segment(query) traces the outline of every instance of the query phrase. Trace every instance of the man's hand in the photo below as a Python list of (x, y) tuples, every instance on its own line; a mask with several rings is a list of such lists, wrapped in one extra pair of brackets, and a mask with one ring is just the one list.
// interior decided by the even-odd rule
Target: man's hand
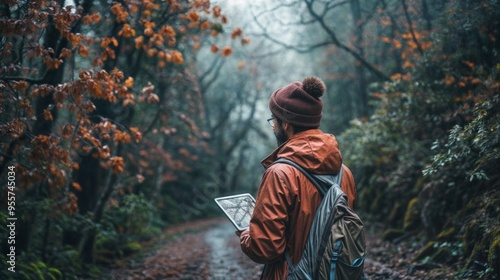
[(247, 229), (243, 231), (235, 231), (235, 233), (239, 238), (242, 234), (243, 233), (249, 230), (250, 229)]

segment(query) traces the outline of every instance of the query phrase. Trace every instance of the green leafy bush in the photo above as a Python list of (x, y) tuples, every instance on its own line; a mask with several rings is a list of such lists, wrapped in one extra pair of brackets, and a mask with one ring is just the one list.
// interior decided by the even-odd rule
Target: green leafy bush
[[(374, 84), (372, 88), (376, 112), (368, 121), (356, 120), (339, 138), (345, 161), (353, 171), (359, 190), (359, 208), (391, 226), (390, 231), (395, 232), (399, 229), (413, 232), (408, 236), (423, 244), (440, 244), (427, 254), (422, 254), (420, 261), (457, 262), (466, 269), (460, 277), (487, 277), (499, 273), (497, 252), (500, 223), (497, 217), (500, 205), (500, 175), (498, 168), (500, 160), (500, 80), (498, 58), (500, 47), (498, 40), (489, 40), (485, 35), (497, 37), (498, 31), (489, 29), (487, 21), (498, 22), (500, 10), (486, 3), (474, 5), (471, 1), (452, 1), (447, 4), (448, 16), (460, 14), (465, 16), (452, 20), (465, 23), (451, 26), (445, 15), (436, 23), (442, 27), (443, 32), (431, 34), (434, 44), (423, 56), (413, 61), (415, 66), (403, 73), (393, 76), (393, 81), (382, 84)], [(408, 209), (410, 204), (414, 212), (419, 227), (404, 227), (404, 209)], [(488, 30), (480, 35), (477, 30)]]
[(99, 227), (95, 242), (96, 254), (97, 259), (104, 262), (108, 262), (126, 255), (137, 251), (141, 249), (141, 245), (135, 241), (140, 240), (146, 240), (151, 238), (160, 232), (160, 228), (158, 224), (157, 210), (154, 208), (152, 203), (142, 194), (130, 194), (122, 196), (120, 201), (115, 201), (106, 213), (102, 223)]

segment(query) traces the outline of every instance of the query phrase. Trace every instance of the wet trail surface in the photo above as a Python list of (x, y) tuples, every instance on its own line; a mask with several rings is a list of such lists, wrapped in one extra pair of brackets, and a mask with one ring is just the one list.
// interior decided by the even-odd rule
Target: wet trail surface
[[(166, 231), (165, 237), (157, 241), (156, 245), (152, 247), (147, 255), (139, 260), (128, 259), (127, 264), (120, 268), (112, 270), (106, 279), (213, 279), (217, 280), (248, 279), (260, 279), (260, 274), (263, 266), (253, 262), (240, 250), (239, 239), (235, 234), (235, 228), (225, 218), (198, 221), (174, 227)], [(368, 279), (432, 279), (424, 270), (420, 270), (412, 264), (411, 260), (416, 252), (412, 251), (408, 244), (393, 244), (379, 239), (377, 231), (370, 228), (367, 232), (367, 239), (368, 257), (365, 264), (365, 273)]]
[(122, 268), (114, 269), (110, 274), (110, 279), (207, 279), (222, 280), (245, 279), (259, 279), (262, 265), (254, 263), (244, 255), (239, 246), (239, 239), (235, 233), (235, 229), (227, 219), (221, 218), (194, 222), (174, 227), (166, 231), (166, 240), (159, 241), (156, 249), (151, 250), (146, 257), (139, 261), (128, 260), (127, 264)]
[(254, 263), (240, 250), (239, 239), (236, 235), (234, 227), (229, 222), (224, 222), (206, 232), (205, 241), (211, 246), (210, 275), (210, 279), (259, 279), (260, 273), (262, 269), (262, 265)]

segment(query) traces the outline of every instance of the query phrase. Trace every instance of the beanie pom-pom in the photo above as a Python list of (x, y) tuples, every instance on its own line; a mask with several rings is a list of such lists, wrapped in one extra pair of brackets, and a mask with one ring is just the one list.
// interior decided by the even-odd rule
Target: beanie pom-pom
[(317, 77), (313, 76), (309, 77), (308, 77), (303, 80), (302, 85), (303, 90), (312, 96), (318, 98), (322, 96), (325, 92), (326, 91), (326, 87), (323, 81)]

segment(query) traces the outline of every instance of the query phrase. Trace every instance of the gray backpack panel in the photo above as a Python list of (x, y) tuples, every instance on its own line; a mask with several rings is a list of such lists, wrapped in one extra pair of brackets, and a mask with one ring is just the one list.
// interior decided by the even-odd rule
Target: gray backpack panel
[(363, 267), (366, 251), (363, 223), (353, 210), (348, 207), (346, 195), (342, 192), (340, 185), (342, 178), (343, 167), (337, 176), (331, 175), (312, 175), (295, 163), (287, 159), (280, 158), (274, 163), (283, 163), (291, 165), (298, 169), (317, 187), (323, 198), (314, 217), (303, 254), (297, 265), (293, 266), (287, 250), (285, 254), (290, 270), (287, 279), (354, 279), (364, 279)]

